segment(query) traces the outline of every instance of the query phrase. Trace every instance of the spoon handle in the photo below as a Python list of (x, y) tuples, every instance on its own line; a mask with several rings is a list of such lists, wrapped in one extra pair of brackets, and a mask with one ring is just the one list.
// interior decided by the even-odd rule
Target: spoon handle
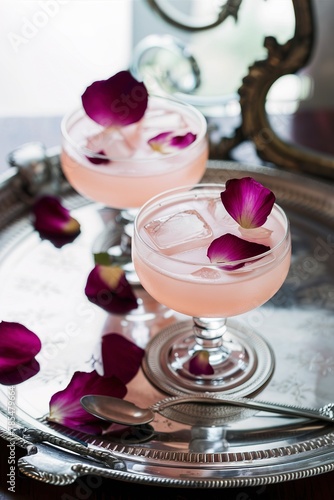
[(199, 395), (193, 394), (195, 395), (170, 397), (156, 403), (151, 406), (151, 410), (158, 412), (168, 407), (180, 404), (187, 403), (223, 404), (225, 404), (258, 410), (298, 417), (305, 417), (313, 419), (328, 421), (334, 423), (334, 417), (321, 412), (321, 409), (306, 408), (298, 406), (268, 402), (241, 397), (225, 396), (216, 396), (200, 394)]

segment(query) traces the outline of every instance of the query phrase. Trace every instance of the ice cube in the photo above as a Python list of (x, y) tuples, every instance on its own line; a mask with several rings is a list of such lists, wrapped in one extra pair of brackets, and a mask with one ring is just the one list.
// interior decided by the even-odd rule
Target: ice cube
[(236, 225), (235, 221), (233, 219), (227, 212), (220, 198), (221, 197), (218, 198), (210, 199), (208, 205), (208, 211), (215, 221), (219, 223), (221, 223), (225, 226), (231, 226)]
[(170, 112), (162, 110), (148, 110), (145, 117), (144, 124), (145, 129), (147, 129), (153, 137), (157, 135), (162, 132), (169, 131), (177, 133), (183, 130), (187, 125), (185, 121), (182, 116), (178, 113), (174, 112)]
[(211, 241), (212, 231), (210, 227), (199, 213), (194, 210), (189, 210), (180, 212), (158, 219), (152, 221), (144, 227), (152, 240), (162, 253), (169, 255), (180, 252), (184, 252), (196, 248), (202, 247)]
[(238, 229), (242, 237), (247, 240), (252, 241), (268, 239), (268, 245), (270, 245), (269, 239), (273, 231), (262, 226), (260, 227), (254, 228), (248, 229), (250, 228), (243, 228), (239, 226)]
[(192, 276), (200, 278), (212, 280), (216, 280), (220, 278), (221, 274), (218, 270), (209, 268), (207, 267), (203, 267), (192, 273), (191, 272)]
[(128, 158), (132, 157), (139, 143), (141, 136), (141, 124), (128, 125), (130, 126), (123, 127), (121, 131), (114, 128), (105, 128), (100, 132), (87, 138), (86, 147), (92, 151), (97, 152), (103, 151), (105, 155), (112, 159), (123, 158)]

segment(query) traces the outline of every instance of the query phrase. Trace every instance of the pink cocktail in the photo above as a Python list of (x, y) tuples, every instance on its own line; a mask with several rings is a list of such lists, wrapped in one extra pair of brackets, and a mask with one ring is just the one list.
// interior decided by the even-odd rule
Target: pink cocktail
[[(82, 108), (65, 117), (62, 124), (63, 144), (61, 158), (62, 169), (70, 184), (81, 194), (90, 199), (118, 209), (137, 209), (150, 198), (167, 189), (187, 184), (197, 184), (204, 174), (208, 157), (207, 124), (202, 114), (193, 107), (168, 98), (151, 96), (148, 102), (148, 108), (142, 120), (121, 130), (108, 131), (108, 136), (101, 126), (89, 118)], [(186, 148), (164, 154), (153, 150), (148, 144), (148, 140), (154, 136), (170, 130), (181, 135), (190, 131), (196, 135), (196, 140)], [(108, 155), (96, 153), (100, 150), (107, 151)]]
[[(133, 243), (133, 262), (142, 285), (157, 301), (174, 310), (194, 318), (194, 328), (182, 333), (182, 338), (174, 338), (172, 344), (166, 339), (166, 352), (158, 355), (166, 364), (165, 370), (185, 388), (195, 390), (213, 390), (232, 386), (252, 372), (251, 364), (257, 362), (252, 354), (253, 348), (243, 339), (239, 346), (237, 333), (233, 334), (234, 339), (224, 343), (229, 337), (225, 322), (227, 318), (247, 312), (267, 302), (281, 287), (289, 270), (291, 255), (289, 224), (284, 211), (275, 203), (260, 236), (256, 230), (242, 235), (249, 241), (260, 241), (270, 249), (261, 255), (241, 261), (224, 264), (211, 263), (207, 255), (208, 247), (213, 240), (226, 232), (240, 237), (240, 228), (226, 211), (220, 200), (220, 193), (225, 189), (224, 185), (198, 185), (192, 189), (180, 188), (158, 195), (143, 206), (136, 219)], [(189, 368), (190, 360), (200, 351), (205, 351), (214, 374), (197, 376)]]

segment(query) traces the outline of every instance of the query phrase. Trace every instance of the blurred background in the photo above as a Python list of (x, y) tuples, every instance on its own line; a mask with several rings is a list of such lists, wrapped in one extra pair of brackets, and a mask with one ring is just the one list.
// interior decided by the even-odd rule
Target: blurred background
[[(238, 115), (237, 90), (250, 65), (255, 61), (266, 57), (263, 41), (264, 36), (271, 35), (284, 44), (295, 32), (292, 0), (243, 0), (238, 11), (238, 21), (229, 16), (220, 26), (193, 34), (172, 26), (151, 9), (146, 0), (1, 0), (0, 7), (1, 64), (0, 99), (0, 118), (2, 130), (0, 141), (0, 169), (5, 169), (5, 157), (8, 152), (22, 143), (32, 140), (42, 140), (48, 147), (60, 141), (59, 124), (62, 115), (79, 104), (81, 95), (86, 87), (95, 80), (107, 78), (118, 71), (132, 66), (155, 90), (179, 94), (178, 84), (182, 81), (181, 91), (187, 90), (189, 102), (197, 103), (205, 113), (221, 116)], [(294, 113), (297, 109), (334, 108), (334, 66), (332, 58), (332, 28), (334, 20), (334, 2), (330, 0), (317, 0), (314, 5), (316, 31), (315, 44), (311, 59), (306, 67), (297, 75), (289, 75), (276, 82), (269, 93), (268, 106), (273, 113)], [(174, 51), (153, 47), (142, 55), (143, 47), (151, 35), (158, 35), (158, 45), (165, 35), (172, 36), (194, 56), (201, 71), (201, 84), (195, 88), (188, 62)], [(210, 21), (221, 0), (163, 0), (187, 16)]]

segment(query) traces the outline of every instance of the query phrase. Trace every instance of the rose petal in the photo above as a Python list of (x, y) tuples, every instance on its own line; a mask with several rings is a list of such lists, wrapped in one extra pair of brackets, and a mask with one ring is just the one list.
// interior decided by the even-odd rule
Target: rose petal
[(116, 266), (107, 266), (97, 264), (90, 273), (88, 277), (85, 289), (85, 294), (90, 301), (110, 313), (119, 314), (123, 314), (138, 307), (137, 299), (131, 287), (126, 278), (124, 271), (120, 268)]
[[(212, 263), (228, 263), (251, 258), (264, 253), (271, 249), (270, 247), (257, 243), (244, 240), (230, 233), (227, 233), (212, 241), (207, 251), (207, 255)], [(229, 269), (231, 270), (241, 268), (246, 263), (239, 263), (239, 264), (224, 266), (219, 266), (223, 269)]]
[(175, 150), (182, 149), (186, 148), (196, 140), (196, 135), (190, 132), (189, 132), (184, 135), (179, 135), (177, 136), (173, 135), (173, 132), (163, 132), (147, 141), (149, 145), (153, 150), (163, 154), (173, 153)]
[(70, 215), (70, 211), (64, 207), (58, 197), (50, 195), (45, 195), (38, 198), (34, 204), (32, 210), (34, 217), (34, 221), (33, 221), (35, 229), (43, 235), (53, 237), (53, 236), (58, 237), (58, 236), (67, 238), (76, 237), (80, 232), (80, 223)]
[(190, 132), (189, 132), (184, 135), (180, 135), (172, 137), (170, 143), (172, 147), (180, 149), (183, 149), (187, 147), (195, 141), (197, 136), (195, 136), (197, 135)]
[(248, 228), (254, 228), (262, 226), (266, 222), (267, 218), (271, 211), (276, 198), (273, 193), (251, 177), (245, 177), (240, 179), (231, 179), (226, 182), (226, 189), (221, 194), (221, 200), (227, 211), (233, 219), (237, 221), (241, 227)]
[(82, 104), (87, 115), (96, 122), (105, 127), (113, 126), (120, 127), (134, 123), (140, 120), (146, 111), (148, 99), (148, 93), (144, 83), (138, 81), (127, 71), (121, 71), (110, 78), (106, 80), (96, 81), (87, 88), (82, 96)]
[(41, 342), (37, 335), (21, 324), (14, 322), (10, 322), (2, 321), (0, 324), (0, 374), (4, 374), (9, 373), (31, 362), (41, 349)]
[(114, 376), (118, 378), (125, 384), (132, 380), (139, 370), (145, 351), (141, 348), (121, 335), (116, 333), (111, 333), (103, 336), (102, 339), (102, 358), (104, 371), (104, 375), (108, 377)]
[(124, 398), (127, 392), (125, 384), (115, 377), (101, 377), (95, 370), (91, 372), (75, 372), (71, 380), (66, 388), (54, 394), (51, 398), (49, 404), (49, 413), (48, 420), (61, 424), (72, 429), (98, 432), (102, 430), (101, 421), (87, 412), (80, 404), (80, 399), (85, 395), (97, 395), (97, 394)]
[(93, 164), (98, 165), (105, 164), (109, 164), (110, 162), (109, 158), (107, 158), (105, 153), (103, 150), (99, 150), (101, 151), (97, 151), (93, 156), (93, 152), (91, 156), (87, 155), (86, 156), (87, 159)]
[(10, 371), (3, 373), (0, 370), (0, 384), (7, 385), (16, 385), (21, 383), (29, 379), (38, 373), (40, 369), (39, 364), (34, 357), (32, 360), (24, 364), (21, 364)]
[(195, 375), (211, 375), (215, 372), (214, 371), (213, 367), (210, 365), (209, 360), (209, 354), (207, 351), (201, 350), (203, 351), (199, 351), (193, 355), (189, 362), (189, 372)]

